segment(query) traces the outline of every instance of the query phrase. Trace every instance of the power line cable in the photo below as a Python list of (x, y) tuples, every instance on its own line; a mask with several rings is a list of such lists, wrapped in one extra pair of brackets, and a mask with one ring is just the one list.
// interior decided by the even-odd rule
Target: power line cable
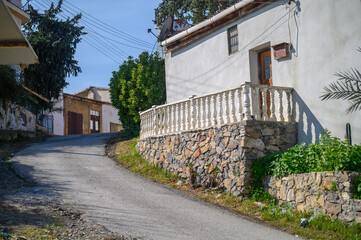
[[(113, 40), (113, 39), (108, 38), (94, 30), (91, 26), (90, 28), (89, 25), (90, 25), (108, 33), (116, 37), (120, 37), (119, 36), (114, 34), (114, 33), (107, 30), (105, 30), (102, 28), (93, 23), (83, 19), (83, 15), (82, 18), (80, 20), (85, 27), (92, 30), (95, 34), (99, 35), (99, 36), (107, 38), (109, 40)], [(122, 45), (132, 48), (144, 51), (147, 51), (152, 48), (153, 45), (149, 46), (141, 45), (146, 48), (148, 49), (146, 49), (138, 47), (128, 44), (114, 40), (116, 42)], [(63, 8), (65, 11), (74, 16), (79, 13), (74, 14), (67, 9)], [(44, 0), (42, 1), (47, 1), (48, 3), (52, 3), (52, 2), (48, 0)], [(122, 38), (121, 35), (120, 38)]]
[[(72, 8), (76, 7), (75, 8), (79, 9), (80, 13), (82, 13), (82, 16), (81, 21), (87, 22), (87, 23), (92, 25), (93, 26), (118, 38), (122, 38), (124, 40), (136, 45), (142, 46), (147, 48), (151, 48), (152, 47), (152, 43), (147, 42), (134, 37), (119, 30), (99, 20), (87, 13), (71, 4), (69, 4), (75, 7), (71, 7), (70, 7), (66, 5), (63, 1), (62, 10), (68, 11), (71, 15), (75, 15), (79, 13), (72, 9)], [(92, 19), (96, 19), (96, 21), (94, 20)], [(49, 0), (46, 1), (50, 2)]]
[(85, 42), (97, 50), (101, 53), (103, 54), (112, 60), (116, 63), (120, 65), (121, 65), (121, 63), (117, 61), (117, 60), (105, 53), (94, 45), (85, 39), (83, 39), (84, 41)]
[[(90, 37), (99, 43), (104, 47), (105, 44), (108, 47), (107, 50), (111, 49), (110, 50), (110, 51), (113, 55), (115, 51), (116, 52), (125, 60), (127, 57), (128, 59), (128, 54), (123, 51), (124, 50), (119, 49), (112, 45), (107, 43), (108, 41), (101, 42), (102, 40), (92, 34), (93, 30), (89, 28), (86, 30), (91, 30), (87, 32), (88, 34), (84, 36), (86, 37)], [(64, 19), (71, 18), (63, 12), (62, 12), (58, 15), (61, 15)], [(46, 8), (48, 7), (42, 4), (41, 5)]]
[(152, 44), (148, 42), (133, 36), (115, 28), (104, 22), (89, 14), (82, 10), (66, 0), (64, 0), (64, 3), (68, 4), (73, 7), (80, 11), (86, 16), (88, 16), (99, 22), (99, 25), (105, 26), (109, 29), (110, 27), (110, 30), (114, 30), (123, 35), (138, 42), (146, 44), (151, 46)]
[[(124, 61), (127, 57), (127, 56), (124, 52), (123, 54), (118, 52), (119, 56), (118, 55), (114, 56), (114, 51), (116, 51), (115, 49), (103, 48), (100, 47), (104, 45), (99, 40), (94, 38), (95, 37), (88, 36), (91, 37), (87, 42), (86, 39), (83, 38), (84, 41), (91, 46), (101, 53), (115, 62), (119, 64), (120, 64), (118, 60), (115, 59), (119, 57), (121, 57)], [(39, 5), (42, 6), (46, 11), (48, 8), (47, 6), (39, 2), (36, 1), (38, 0), (34, 0), (37, 2), (36, 5), (33, 6), (35, 6), (39, 9), (44, 10), (40, 8)], [(68, 19), (70, 17), (62, 13), (58, 14), (64, 18), (64, 19)], [(95, 43), (89, 40), (91, 40), (96, 41), (102, 45), (100, 46), (97, 47)], [(126, 57), (123, 57), (124, 56)]]

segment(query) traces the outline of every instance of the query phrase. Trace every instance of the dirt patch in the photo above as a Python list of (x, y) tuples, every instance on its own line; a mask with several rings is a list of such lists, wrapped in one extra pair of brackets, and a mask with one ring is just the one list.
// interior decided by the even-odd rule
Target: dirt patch
[(22, 141), (16, 141), (4, 142), (0, 142), (0, 160), (4, 161), (5, 160), (8, 158), (10, 158), (16, 153), (20, 151), (25, 148), (34, 143), (45, 141), (45, 139), (49, 136), (40, 136), (28, 140)]
[(125, 153), (130, 153), (134, 150), (130, 147), (130, 145), (133, 140), (134, 139), (129, 138), (125, 135), (124, 131), (122, 131), (118, 133), (113, 135), (112, 136), (109, 140), (106, 146), (106, 152), (108, 156), (114, 160), (116, 160), (116, 158), (120, 153), (127, 154)]
[(118, 235), (108, 230), (102, 226), (83, 220), (83, 213), (64, 203), (60, 197), (34, 182), (19, 176), (14, 170), (11, 165), (11, 159), (12, 155), (35, 141), (26, 141), (28, 142), (8, 143), (4, 143), (0, 144), (0, 159), (2, 160), (0, 166), (0, 239), (97, 239), (117, 239), (121, 240), (128, 239), (134, 239)]

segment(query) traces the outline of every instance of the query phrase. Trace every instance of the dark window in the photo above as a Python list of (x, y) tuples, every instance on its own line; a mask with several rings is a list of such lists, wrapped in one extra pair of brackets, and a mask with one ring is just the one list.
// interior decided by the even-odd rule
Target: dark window
[(238, 51), (238, 32), (237, 25), (228, 29), (228, 40), (229, 50), (229, 54), (231, 54), (237, 51)]

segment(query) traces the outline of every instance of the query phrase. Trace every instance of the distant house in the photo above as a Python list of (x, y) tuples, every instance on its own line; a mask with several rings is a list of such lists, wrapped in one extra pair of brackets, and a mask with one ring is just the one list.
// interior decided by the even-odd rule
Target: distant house
[[(38, 59), (34, 51), (21, 30), (21, 25), (22, 25), (29, 21), (30, 16), (26, 12), (22, 10), (22, 5), (21, 0), (0, 0), (0, 65), (9, 65), (19, 73), (30, 64), (34, 64), (38, 63)], [(29, 89), (25, 88), (27, 94), (25, 106), (20, 106), (14, 103), (0, 101), (0, 123), (1, 135), (10, 136), (12, 131), (24, 131), (28, 133), (35, 132), (36, 130), (36, 121), (37, 105), (39, 101), (50, 101)]]
[(300, 0), (293, 1), (275, 0), (244, 0), (222, 11), (214, 16), (163, 41), (166, 52), (165, 62), (166, 70), (167, 104), (141, 113), (142, 124), (141, 137), (194, 129), (245, 120), (280, 121), (291, 121), (298, 122), (298, 142), (317, 142), (321, 133), (327, 129), (334, 135), (343, 139), (346, 134), (345, 127), (346, 123), (351, 123), (353, 143), (361, 143), (361, 112), (346, 114), (348, 103), (342, 100), (322, 101), (323, 87), (337, 80), (335, 73), (353, 68), (361, 69), (361, 55), (356, 49), (361, 46), (361, 20), (359, 16), (361, 11), (361, 0), (340, 1), (336, 0)]
[(54, 129), (53, 133), (56, 135), (62, 135), (85, 134), (93, 133), (116, 132), (121, 130), (122, 126), (118, 117), (118, 111), (112, 105), (111, 106), (109, 88), (90, 87), (75, 94), (68, 94), (66, 93), (62, 94), (54, 106), (55, 109), (59, 109), (59, 111), (54, 111), (52, 114), (54, 121)]

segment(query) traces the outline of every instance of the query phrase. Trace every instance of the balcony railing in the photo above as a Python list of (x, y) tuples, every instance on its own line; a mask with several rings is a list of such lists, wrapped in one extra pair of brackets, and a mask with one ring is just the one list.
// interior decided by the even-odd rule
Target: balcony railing
[(154, 106), (146, 111), (140, 112), (141, 126), (140, 139), (145, 138), (150, 136), (154, 136), (179, 132), (204, 128), (237, 122), (245, 120), (284, 121), (292, 121), (292, 109), (291, 98), (292, 88), (261, 85), (256, 85), (249, 83), (245, 83), (238, 87), (233, 88), (201, 96), (193, 96), (188, 99), (159, 106)]

